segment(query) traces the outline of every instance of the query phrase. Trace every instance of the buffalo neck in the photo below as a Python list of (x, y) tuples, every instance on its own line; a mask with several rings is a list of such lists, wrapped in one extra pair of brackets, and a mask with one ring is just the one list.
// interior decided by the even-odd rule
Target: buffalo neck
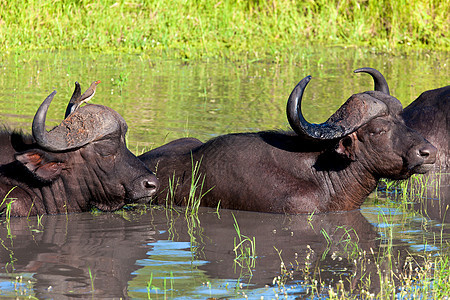
[[(308, 156), (315, 161), (311, 169), (312, 176), (316, 178), (316, 183), (322, 191), (321, 193), (324, 197), (323, 202), (319, 206), (321, 211), (331, 211), (350, 210), (359, 208), (366, 198), (377, 186), (378, 179), (358, 159), (354, 161), (339, 154), (334, 151), (338, 142), (337, 140), (311, 141), (300, 138), (291, 132), (284, 133), (284, 136), (279, 136), (280, 133), (274, 132), (262, 133), (263, 140), (274, 147), (287, 152), (295, 153), (295, 156), (300, 156), (299, 162), (303, 162), (303, 159)], [(307, 166), (300, 164), (298, 168), (308, 169)], [(292, 158), (290, 163), (295, 164), (295, 158)]]
[(328, 196), (328, 201), (324, 208), (325, 211), (345, 211), (359, 208), (372, 191), (376, 188), (378, 180), (369, 172), (365, 169), (363, 165), (358, 162), (351, 162), (347, 167), (339, 171), (333, 170), (322, 170), (316, 172), (316, 176), (322, 180), (325, 184), (323, 185), (324, 191)]
[(39, 180), (21, 164), (16, 161), (0, 166), (0, 176), (2, 179), (2, 184), (1, 189), (5, 194), (12, 189), (12, 191), (8, 197), (14, 199), (13, 207), (13, 213), (22, 216), (41, 214), (49, 214), (68, 213), (85, 211), (89, 209), (92, 203), (101, 203), (113, 201), (104, 188), (105, 183), (100, 179), (102, 171), (89, 167), (84, 164), (79, 164), (77, 171), (78, 176), (71, 176), (72, 169), (63, 170), (60, 176), (56, 179), (50, 182), (44, 182)]

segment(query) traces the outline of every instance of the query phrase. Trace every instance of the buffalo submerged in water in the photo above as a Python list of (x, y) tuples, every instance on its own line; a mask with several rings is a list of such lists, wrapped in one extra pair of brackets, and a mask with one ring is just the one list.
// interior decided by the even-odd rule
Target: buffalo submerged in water
[[(52, 92), (45, 100), (35, 114), (32, 127), (32, 137), (18, 132), (11, 132), (6, 129), (0, 132), (0, 196), (2, 200), (0, 211), (4, 211), (10, 204), (10, 215), (21, 216), (77, 212), (86, 211), (94, 207), (104, 211), (116, 210), (128, 203), (146, 201), (155, 194), (159, 184), (154, 174), (126, 148), (125, 137), (127, 125), (124, 119), (115, 111), (105, 106), (89, 104), (80, 108), (67, 117), (61, 124), (48, 132), (45, 128), (45, 121), (48, 108), (56, 92)], [(79, 94), (79, 85), (76, 85), (74, 96)]]
[[(427, 140), (435, 145), (438, 150), (434, 167), (424, 176), (408, 181), (407, 186), (409, 193), (410, 200), (414, 200), (414, 206), (419, 210), (425, 212), (427, 216), (440, 222), (449, 222), (450, 218), (447, 213), (448, 207), (450, 200), (450, 149), (449, 145), (450, 129), (450, 86), (446, 86), (424, 92), (403, 110), (402, 116), (406, 125), (419, 133)], [(375, 69), (367, 68), (355, 70), (355, 72), (368, 72), (373, 78), (376, 90), (389, 94), (389, 87), (383, 75)], [(380, 188), (382, 191), (385, 187)]]
[[(432, 168), (436, 157), (436, 148), (415, 131), (406, 126), (402, 116), (403, 109), (399, 100), (380, 91), (369, 91), (353, 95), (323, 124), (311, 124), (304, 119), (301, 109), (302, 96), (311, 76), (306, 76), (293, 90), (287, 103), (287, 117), (294, 132), (270, 131), (230, 134), (217, 137), (204, 143), (192, 138), (176, 140), (146, 153), (138, 157), (151, 169), (155, 171), (161, 185), (161, 191), (158, 196), (159, 203), (172, 200), (179, 205), (185, 205), (194, 192), (197, 198), (202, 194), (201, 205), (205, 206), (266, 212), (289, 213), (300, 213), (348, 210), (359, 208), (368, 195), (375, 189), (380, 178), (404, 179), (415, 173), (424, 173)], [(191, 189), (191, 182), (197, 181), (196, 190)], [(192, 179), (192, 173), (198, 177)]]

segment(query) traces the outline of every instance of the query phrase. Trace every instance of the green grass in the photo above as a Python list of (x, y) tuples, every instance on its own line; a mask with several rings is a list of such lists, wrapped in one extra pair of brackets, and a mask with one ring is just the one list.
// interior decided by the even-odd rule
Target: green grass
[(236, 271), (236, 266), (239, 266), (240, 272), (239, 279), (243, 276), (249, 276), (250, 278), (253, 274), (252, 270), (256, 264), (256, 244), (255, 237), (251, 238), (241, 233), (239, 225), (233, 213), (232, 212), (232, 216), (234, 220), (234, 227), (237, 234), (237, 240), (235, 236), (234, 241), (233, 252), (235, 253), (234, 266)]
[(398, 203), (399, 207), (404, 207), (404, 209), (410, 209), (411, 205), (415, 203), (421, 203), (421, 213), (427, 217), (427, 199), (437, 199), (440, 206), (442, 203), (443, 199), (441, 199), (441, 182), (444, 176), (448, 176), (448, 173), (440, 172), (434, 172), (436, 173), (424, 174), (415, 174), (406, 180), (394, 181), (387, 179), (381, 179), (378, 187), (375, 193), (376, 195), (381, 192), (381, 194), (385, 193), (388, 198)]
[(115, 86), (119, 89), (119, 93), (121, 96), (123, 88), (126, 84), (128, 80), (128, 75), (129, 77), (130, 73), (120, 73), (117, 79), (111, 78), (111, 79), (113, 86)]
[(94, 275), (91, 271), (90, 267), (88, 267), (88, 271), (90, 279), (91, 287), (91, 291), (93, 295), (95, 291), (94, 284), (95, 279), (96, 275)]
[[(357, 235), (351, 234), (352, 230), (344, 230), (343, 237), (337, 243), (341, 243), (339, 250), (332, 255), (333, 260), (339, 259), (348, 261), (348, 270), (349, 276), (331, 284), (324, 282), (321, 277), (322, 267), (311, 259), (314, 255), (314, 250), (308, 247), (309, 252), (304, 262), (298, 261), (295, 270), (300, 270), (303, 275), (303, 282), (308, 288), (308, 296), (320, 298), (325, 297), (332, 299), (440, 299), (450, 291), (450, 279), (448, 247), (448, 243), (440, 244), (441, 250), (433, 252), (425, 251), (412, 254), (404, 249), (402, 254), (393, 248), (392, 236), (388, 236), (387, 241), (377, 250), (370, 249), (369, 253), (358, 247), (359, 240)], [(381, 216), (385, 222), (389, 222), (389, 218)], [(352, 247), (356, 251), (349, 251), (348, 246)]]
[(198, 211), (201, 203), (202, 198), (210, 191), (214, 188), (209, 188), (206, 192), (202, 192), (205, 184), (205, 175), (200, 173), (200, 167), (202, 160), (194, 162), (193, 156), (191, 154), (191, 163), (192, 167), (191, 180), (191, 185), (189, 195), (186, 201), (186, 214), (194, 215), (198, 215)]
[[(201, 203), (202, 198), (209, 192), (214, 188), (209, 188), (207, 191), (203, 192), (203, 190), (205, 183), (205, 175), (200, 173), (200, 168), (202, 160), (201, 158), (199, 161), (195, 161), (191, 155), (191, 163), (192, 167), (191, 174), (191, 182), (190, 187), (189, 194), (183, 201), (185, 208), (185, 214), (187, 219), (188, 216), (197, 217), (198, 213)], [(167, 210), (173, 210), (174, 206), (174, 203), (176, 203), (176, 194), (179, 187), (179, 178), (174, 172), (172, 176), (168, 178), (168, 184), (166, 196), (164, 205)], [(220, 200), (216, 210), (217, 215), (220, 216), (218, 211), (220, 204)]]
[(270, 1), (254, 0), (205, 0), (189, 1), (183, 0), (161, 1), (132, 0), (126, 1), (105, 0), (99, 1), (41, 1), (31, 0), (27, 1), (0, 1), (0, 51), (17, 55), (31, 49), (85, 49), (97, 52), (114, 51), (145, 54), (153, 58), (181, 58), (185, 59), (216, 58), (247, 60), (270, 59), (275, 61), (299, 59), (299, 48), (331, 46), (369, 46), (384, 52), (392, 52), (416, 49), (449, 50), (450, 0), (436, 1), (430, 0), (396, 1), (374, 0), (322, 0), (314, 1), (274, 0)]

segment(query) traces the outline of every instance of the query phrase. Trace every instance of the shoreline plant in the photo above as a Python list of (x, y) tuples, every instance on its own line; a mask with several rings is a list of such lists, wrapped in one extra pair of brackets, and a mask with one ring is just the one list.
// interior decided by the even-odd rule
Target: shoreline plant
[(412, 1), (342, 0), (297, 1), (291, 0), (252, 1), (210, 0), (195, 1), (173, 0), (168, 3), (160, 0), (154, 1), (131, 0), (127, 1), (104, 0), (98, 1), (4, 1), (0, 2), (0, 50), (6, 55), (32, 50), (86, 50), (94, 52), (121, 52), (147, 55), (154, 58), (171, 59), (195, 59), (214, 58), (251, 61), (269, 59), (275, 61), (292, 61), (299, 57), (299, 49), (307, 47), (321, 47), (340, 46), (373, 48), (376, 52), (401, 53), (419, 49), (448, 51), (450, 47), (450, 4), (446, 1), (416, 0)]

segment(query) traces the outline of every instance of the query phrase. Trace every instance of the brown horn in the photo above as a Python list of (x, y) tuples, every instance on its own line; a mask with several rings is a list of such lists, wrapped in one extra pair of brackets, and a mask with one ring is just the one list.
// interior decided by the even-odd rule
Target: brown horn
[(51, 102), (53, 98), (57, 91), (53, 91), (44, 101), (39, 108), (36, 113), (33, 120), (32, 127), (32, 134), (37, 143), (42, 147), (48, 150), (53, 151), (59, 151), (67, 149), (67, 145), (63, 139), (55, 137), (50, 135), (45, 128), (45, 122), (48, 109)]
[(367, 73), (372, 76), (373, 80), (374, 80), (374, 90), (382, 92), (388, 95), (390, 95), (389, 88), (387, 82), (382, 74), (377, 70), (373, 68), (365, 67), (366, 68), (361, 68), (354, 70), (354, 73), (358, 73), (362, 72)]
[(326, 122), (319, 124), (308, 123), (303, 116), (301, 109), (301, 103), (304, 90), (312, 76), (307, 76), (299, 82), (290, 95), (287, 106), (287, 114), (288, 120), (293, 130), (300, 136), (306, 137), (310, 139), (325, 140), (337, 139), (350, 134), (374, 118), (387, 112), (387, 105), (373, 97), (368, 93), (356, 94), (349, 98)]

